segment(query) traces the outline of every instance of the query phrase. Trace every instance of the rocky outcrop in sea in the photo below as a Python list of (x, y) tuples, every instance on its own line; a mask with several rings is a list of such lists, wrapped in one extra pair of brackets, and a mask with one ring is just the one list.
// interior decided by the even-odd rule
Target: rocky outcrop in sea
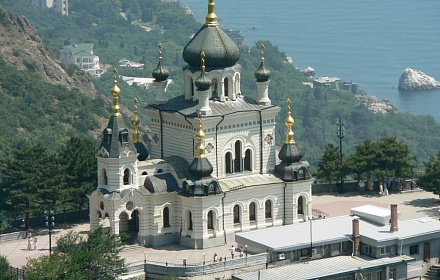
[(436, 80), (432, 77), (420, 71), (410, 68), (406, 68), (399, 79), (398, 88), (401, 92), (402, 91), (427, 90), (440, 89), (440, 82)]

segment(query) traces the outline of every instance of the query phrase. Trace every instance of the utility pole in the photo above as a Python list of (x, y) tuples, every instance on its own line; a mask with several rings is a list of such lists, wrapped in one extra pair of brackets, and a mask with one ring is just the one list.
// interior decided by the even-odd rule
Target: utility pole
[(343, 187), (344, 183), (343, 179), (342, 160), (343, 156), (342, 149), (342, 137), (343, 139), (345, 135), (345, 131), (344, 124), (341, 119), (340, 117), (337, 123), (336, 122), (337, 128), (337, 136), (339, 139), (339, 150), (340, 154), (339, 163), (340, 176), (339, 189), (338, 188), (339, 193), (344, 193), (344, 189)]
[(53, 229), (55, 224), (54, 221), (54, 210), (48, 210), (50, 211), (45, 211), (45, 220), (46, 225), (49, 230), (49, 251), (51, 256), (52, 251), (52, 247), (51, 243), (52, 237), (52, 229)]

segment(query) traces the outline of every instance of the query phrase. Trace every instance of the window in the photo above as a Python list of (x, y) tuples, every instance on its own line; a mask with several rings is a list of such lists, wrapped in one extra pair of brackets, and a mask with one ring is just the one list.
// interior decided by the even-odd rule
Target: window
[(102, 176), (101, 181), (102, 179), (102, 184), (107, 185), (108, 183), (108, 178), (106, 173), (106, 169), (102, 169)]
[(385, 275), (384, 271), (377, 271), (376, 274), (376, 279), (379, 280), (385, 280), (385, 276), (384, 273)]
[(410, 247), (410, 255), (414, 255), (419, 254), (419, 246), (417, 245), (413, 245), (411, 246)]
[(228, 87), (229, 82), (227, 78), (225, 78), (224, 81), (224, 94), (226, 98), (229, 97), (229, 85)]
[(380, 252), (380, 256), (384, 256), (391, 255), (393, 252), (393, 248), (392, 246), (388, 246), (386, 247), (381, 247), (380, 250), (381, 250)]
[(239, 224), (240, 222), (240, 209), (239, 205), (235, 205), (233, 209), (233, 212), (234, 224)]
[(253, 201), (249, 206), (249, 219), (250, 221), (254, 221), (256, 220), (255, 209), (255, 204)]
[(168, 206), (167, 208), (166, 206), (163, 210), (163, 227), (170, 227), (169, 210)]
[(266, 200), (265, 205), (265, 218), (268, 219), (272, 218), (272, 204), (271, 200)]
[(231, 154), (229, 151), (225, 156), (225, 160), (226, 174), (231, 174), (232, 172), (232, 161)]
[(302, 196), (298, 198), (298, 205), (297, 214), (304, 214), (303, 203), (303, 198)]
[(191, 211), (188, 211), (188, 230), (193, 230), (192, 214)]
[(218, 83), (217, 79), (213, 79), (212, 82), (212, 98), (216, 98), (220, 97), (218, 95)]
[(310, 249), (311, 248), (306, 248), (308, 249), (301, 249), (301, 253), (300, 251), (301, 256), (310, 256), (310, 252), (311, 254)]
[(130, 171), (127, 167), (124, 171), (123, 182), (124, 185), (126, 185), (130, 184)]
[(392, 279), (394, 280), (397, 279), (396, 270), (396, 268), (393, 268), (389, 270), (389, 277), (387, 278)]
[(236, 141), (235, 144), (235, 151), (234, 168), (234, 172), (240, 172), (242, 171), (241, 164), (241, 143), (240, 141)]
[(251, 168), (251, 150), (249, 149), (247, 149), (245, 153), (244, 165), (244, 169), (245, 171), (249, 171), (253, 170)]
[(207, 226), (208, 230), (212, 230), (214, 229), (213, 216), (213, 211), (211, 210), (208, 212), (207, 219), (208, 217), (207, 222)]
[(365, 245), (364, 246), (364, 253), (367, 255), (373, 256), (371, 255), (373, 255), (373, 251), (371, 246)]
[(124, 128), (125, 129), (123, 129), (119, 132), (120, 138), (121, 139), (119, 139), (122, 145), (128, 145), (128, 130)]

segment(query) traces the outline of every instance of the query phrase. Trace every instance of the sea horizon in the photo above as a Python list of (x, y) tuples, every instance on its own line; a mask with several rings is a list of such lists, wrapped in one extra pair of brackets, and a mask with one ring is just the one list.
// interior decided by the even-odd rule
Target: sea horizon
[[(241, 30), (247, 45), (254, 45), (257, 40), (269, 40), (288, 56), (292, 57), (294, 66), (302, 69), (308, 67), (314, 68), (317, 76), (338, 77), (345, 81), (351, 81), (358, 84), (360, 89), (366, 92), (368, 97), (376, 96), (378, 100), (388, 100), (402, 112), (418, 115), (432, 115), (439, 123), (440, 111), (437, 107), (440, 102), (440, 90), (399, 92), (397, 88), (400, 76), (406, 68), (413, 68), (440, 80), (440, 54), (437, 50), (440, 45), (439, 13), (440, 9), (440, 2), (433, 0), (420, 1), (400, 0), (390, 0), (385, 2), (378, 0), (363, 2), (346, 0), (332, 1), (280, 0), (267, 5), (267, 1), (260, 0), (248, 1), (221, 0), (216, 2), (215, 8), (221, 27)], [(182, 3), (189, 6), (198, 21), (205, 22), (208, 1), (183, 0)]]

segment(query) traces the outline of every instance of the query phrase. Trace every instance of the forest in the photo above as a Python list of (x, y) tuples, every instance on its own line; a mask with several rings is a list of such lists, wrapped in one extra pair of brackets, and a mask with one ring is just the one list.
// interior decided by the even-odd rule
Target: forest
[[(255, 98), (257, 91), (254, 74), (261, 60), (260, 42), (265, 44), (265, 63), (272, 73), (269, 89), (269, 95), (273, 103), (282, 108), (277, 118), (276, 144), (281, 145), (285, 138), (286, 128), (283, 123), (287, 115), (286, 99), (291, 98), (294, 123), (295, 140), (304, 153), (303, 160), (310, 161), (312, 173), (322, 177), (318, 171), (324, 159), (334, 161), (339, 152), (336, 121), (340, 119), (344, 122), (345, 133), (342, 142), (343, 158), (349, 160), (369, 140), (380, 145), (386, 136), (399, 145), (404, 144), (408, 149), (405, 155), (409, 162), (402, 171), (411, 174), (398, 174), (404, 176), (413, 176), (413, 171), (424, 172), (426, 162), (430, 161), (434, 167), (435, 157), (440, 149), (440, 126), (432, 116), (417, 116), (396, 111), (386, 114), (374, 113), (351, 92), (328, 89), (316, 91), (302, 83), (310, 81), (301, 71), (287, 61), (286, 55), (277, 46), (263, 39), (257, 42), (245, 42), (252, 47), (249, 52), (242, 52), (239, 62), (242, 67), (242, 94)], [(26, 16), (38, 32), (43, 41), (53, 52), (55, 57), (67, 38), (77, 43), (94, 43), (96, 53), (103, 64), (115, 66), (123, 58), (146, 64), (144, 69), (117, 69), (120, 75), (143, 77), (150, 77), (158, 62), (158, 44), (162, 43), (164, 55), (164, 65), (169, 69), (172, 82), (167, 91), (168, 98), (179, 95), (183, 86), (182, 71), (183, 61), (182, 52), (185, 45), (201, 25), (177, 3), (157, 0), (69, 0), (69, 16), (63, 16), (50, 9), (37, 9), (24, 0), (0, 0), (0, 5), (12, 12)], [(3, 132), (0, 136), (0, 158), (2, 162), (2, 186), (7, 180), (8, 162), (27, 156), (19, 153), (24, 149), (43, 149), (49, 156), (60, 157), (71, 139), (85, 138), (95, 144), (99, 139), (92, 139), (88, 132), (95, 131), (97, 136), (102, 126), (102, 120), (110, 115), (101, 98), (93, 99), (80, 92), (44, 82), (33, 71), (32, 67), (20, 71), (0, 58), (1, 85), (0, 90), (0, 109), (3, 114), (0, 123)], [(122, 89), (121, 104), (133, 110), (133, 99), (137, 97), (141, 109), (153, 100), (154, 92), (125, 84), (121, 81), (119, 85)], [(93, 77), (93, 82), (98, 91), (110, 97), (110, 90), (113, 80), (113, 74), (109, 72), (99, 78)], [(149, 117), (140, 109), (139, 114), (143, 124), (148, 125)], [(42, 209), (33, 209), (29, 214), (41, 212)], [(51, 200), (51, 204), (58, 205), (59, 200)], [(39, 204), (48, 203), (40, 197)], [(66, 182), (67, 178), (60, 178), (61, 182)], [(49, 190), (53, 183), (47, 182)], [(353, 169), (350, 174), (358, 174)]]

